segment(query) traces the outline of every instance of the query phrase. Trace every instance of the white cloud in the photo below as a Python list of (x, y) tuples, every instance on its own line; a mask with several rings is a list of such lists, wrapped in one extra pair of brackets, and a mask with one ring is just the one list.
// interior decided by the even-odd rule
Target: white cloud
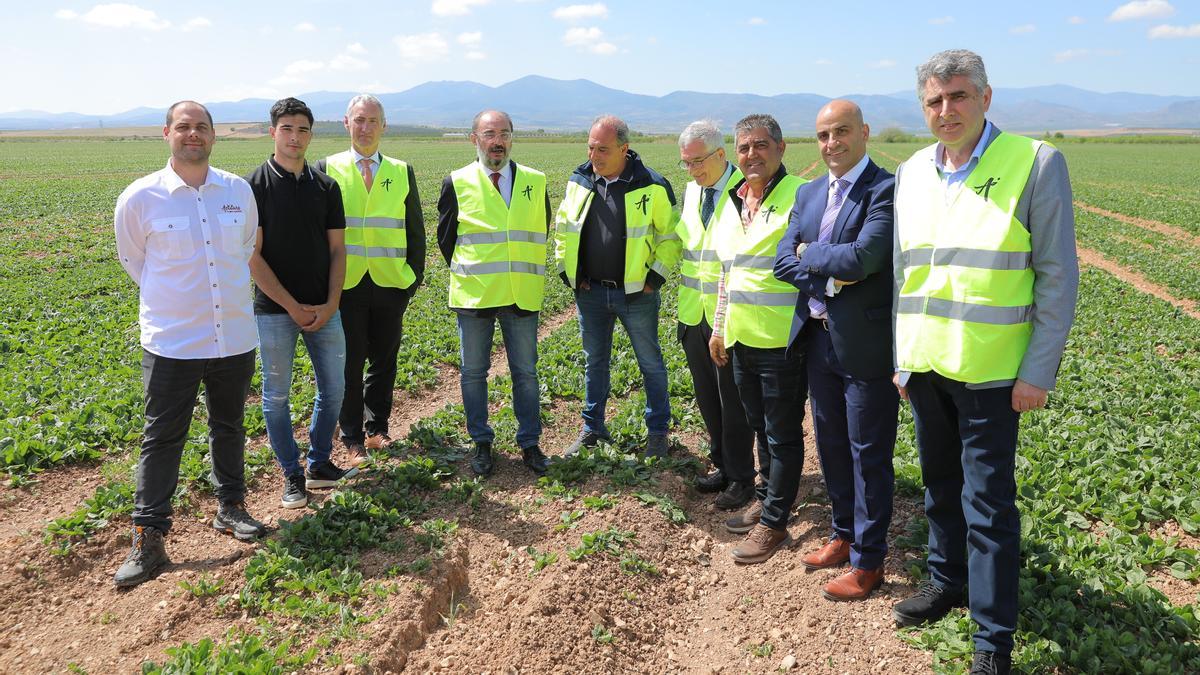
[(292, 28), (297, 32), (315, 32), (317, 29), (315, 25), (310, 22), (302, 22), (296, 25)]
[(324, 62), (307, 59), (301, 59), (288, 64), (284, 69), (284, 74), (298, 76), (318, 71), (324, 69), (325, 65)]
[(1105, 49), (1095, 50), (1084, 48), (1063, 50), (1053, 55), (1055, 63), (1062, 63), (1094, 57), (1118, 56), (1122, 53), (1118, 50), (1113, 50)]
[(434, 15), (441, 16), (461, 16), (469, 14), (473, 6), (480, 6), (488, 4), (491, 0), (433, 0), (431, 10)]
[(468, 60), (483, 60), (487, 58), (487, 54), (485, 52), (477, 50), (472, 50), (465, 53), (464, 58)]
[(436, 32), (395, 36), (394, 41), (402, 58), (406, 61), (436, 61), (446, 56), (449, 52), (449, 46), (440, 33)]
[(358, 71), (368, 69), (370, 64), (364, 60), (348, 53), (344, 53), (336, 56), (329, 62), (329, 69), (335, 71)]
[(1036, 24), (1024, 24), (1010, 28), (1009, 32), (1014, 35), (1019, 34), (1028, 34), (1036, 31)]
[(212, 27), (212, 21), (204, 17), (194, 17), (183, 24), (182, 29), (183, 31), (187, 32)]
[(359, 42), (348, 44), (345, 51), (350, 54), (363, 55), (367, 53), (366, 48)]
[(1120, 6), (1108, 17), (1108, 21), (1112, 22), (1151, 18), (1164, 18), (1175, 13), (1174, 7), (1166, 0), (1133, 0), (1133, 1)]
[(564, 45), (588, 51), (598, 55), (610, 55), (617, 52), (617, 47), (613, 44), (604, 40), (603, 31), (596, 27), (572, 27), (565, 32), (562, 39)]
[(746, 24), (753, 25), (765, 25), (766, 23), (765, 19), (756, 16), (748, 19)]
[(868, 64), (868, 67), (876, 69), (883, 69), (895, 67), (897, 65), (895, 61), (890, 59), (880, 59), (882, 60), (875, 61)]
[(601, 3), (588, 4), (570, 5), (555, 9), (552, 14), (553, 18), (560, 20), (573, 22), (578, 21), (594, 19), (603, 19), (607, 17), (608, 10), (605, 4)]
[(1195, 38), (1200, 37), (1200, 24), (1193, 24), (1189, 26), (1173, 26), (1164, 24), (1152, 28), (1148, 33), (1148, 37), (1152, 39), (1191, 38)]
[(928, 22), (933, 25), (947, 25), (955, 22), (954, 16), (946, 16), (938, 17), (929, 19)]
[(153, 11), (133, 5), (122, 3), (96, 5), (85, 13), (81, 14), (71, 10), (60, 10), (55, 13), (56, 18), (67, 20), (79, 20), (92, 25), (108, 28), (132, 28), (144, 30), (158, 31), (170, 27), (170, 21), (161, 18)]
[(1085, 18), (1078, 16), (1072, 16), (1067, 19), (1069, 24), (1075, 25), (1079, 25), (1085, 23)]
[(473, 32), (464, 32), (459, 34), (456, 39), (456, 42), (461, 45), (467, 46), (480, 44), (482, 40), (482, 32), (478, 31)]

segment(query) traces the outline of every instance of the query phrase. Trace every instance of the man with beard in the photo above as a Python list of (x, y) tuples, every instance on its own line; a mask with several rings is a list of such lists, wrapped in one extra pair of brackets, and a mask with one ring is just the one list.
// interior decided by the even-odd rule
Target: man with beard
[(544, 174), (509, 159), (513, 134), (513, 122), (506, 112), (486, 109), (475, 116), (470, 135), (478, 160), (453, 172), (444, 180), (438, 204), (438, 245), (450, 268), (449, 305), (457, 315), (461, 364), (460, 382), (468, 432), (475, 446), (470, 462), (475, 475), (490, 476), (494, 467), (492, 448), (495, 433), (488, 423), (487, 379), (495, 324), (499, 322), (512, 378), (513, 407), (518, 423), (516, 442), (522, 451), (523, 463), (538, 476), (546, 472), (547, 459), (539, 447), (541, 431), (539, 386), (536, 372), (538, 320), (543, 298), (546, 250), (550, 211)]

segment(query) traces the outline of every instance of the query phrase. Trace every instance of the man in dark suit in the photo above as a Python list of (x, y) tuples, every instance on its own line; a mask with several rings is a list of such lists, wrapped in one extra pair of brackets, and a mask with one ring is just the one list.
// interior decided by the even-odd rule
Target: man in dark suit
[(832, 508), (832, 538), (818, 550), (801, 557), (807, 569), (825, 569), (851, 562), (850, 571), (827, 582), (822, 592), (829, 600), (860, 600), (882, 585), (894, 486), (893, 455), (899, 397), (893, 385), (891, 314), (894, 176), (876, 165), (865, 153), (870, 131), (858, 106), (847, 100), (833, 100), (819, 112), (815, 126), (822, 158), (830, 170), (826, 180), (817, 179), (798, 188), (787, 231), (779, 245), (773, 274), (799, 288), (802, 320), (793, 324), (793, 342), (801, 332), (806, 350), (809, 389), (817, 446)]

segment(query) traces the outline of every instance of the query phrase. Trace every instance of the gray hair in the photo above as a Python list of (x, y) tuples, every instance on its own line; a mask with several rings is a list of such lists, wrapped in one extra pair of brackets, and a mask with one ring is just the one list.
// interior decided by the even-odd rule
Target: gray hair
[(917, 68), (917, 94), (919, 101), (924, 99), (926, 82), (931, 78), (944, 82), (955, 76), (961, 75), (967, 77), (981, 95), (988, 84), (986, 72), (982, 58), (974, 52), (962, 48), (938, 52)]
[(680, 149), (698, 140), (703, 141), (706, 151), (713, 152), (724, 146), (724, 134), (713, 120), (703, 119), (691, 123), (681, 132), (678, 141)]
[(734, 139), (754, 129), (765, 129), (773, 140), (777, 143), (783, 143), (783, 137), (781, 128), (777, 121), (770, 115), (766, 114), (751, 114), (743, 118), (736, 123), (734, 127)]
[(593, 121), (591, 128), (598, 126), (611, 128), (615, 131), (618, 144), (628, 144), (629, 140), (629, 129), (627, 124), (622, 120), (614, 115), (608, 114), (603, 114), (596, 117)]
[(377, 97), (371, 94), (364, 93), (354, 96), (347, 105), (346, 114), (347, 118), (355, 106), (362, 104), (372, 104), (378, 107), (380, 114), (380, 120), (383, 125), (386, 125), (386, 116), (383, 105)]
[(486, 109), (481, 111), (474, 116), (471, 129), (473, 134), (476, 132), (482, 118), (488, 114), (493, 114), (502, 117), (508, 124), (510, 131), (514, 131), (514, 126), (510, 115), (506, 112), (494, 109)]

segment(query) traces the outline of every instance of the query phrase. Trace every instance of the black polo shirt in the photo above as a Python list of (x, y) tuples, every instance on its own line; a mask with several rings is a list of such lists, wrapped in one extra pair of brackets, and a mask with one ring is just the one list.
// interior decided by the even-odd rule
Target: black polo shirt
[[(263, 241), (260, 253), (283, 287), (301, 304), (322, 305), (328, 300), (329, 270), (331, 258), (328, 241), (328, 230), (345, 229), (344, 209), (339, 187), (335, 180), (305, 164), (299, 178), (279, 165), (272, 156), (246, 177), (256, 199)], [(284, 309), (256, 287), (255, 291), (254, 310), (256, 314), (272, 314), (287, 313)]]

